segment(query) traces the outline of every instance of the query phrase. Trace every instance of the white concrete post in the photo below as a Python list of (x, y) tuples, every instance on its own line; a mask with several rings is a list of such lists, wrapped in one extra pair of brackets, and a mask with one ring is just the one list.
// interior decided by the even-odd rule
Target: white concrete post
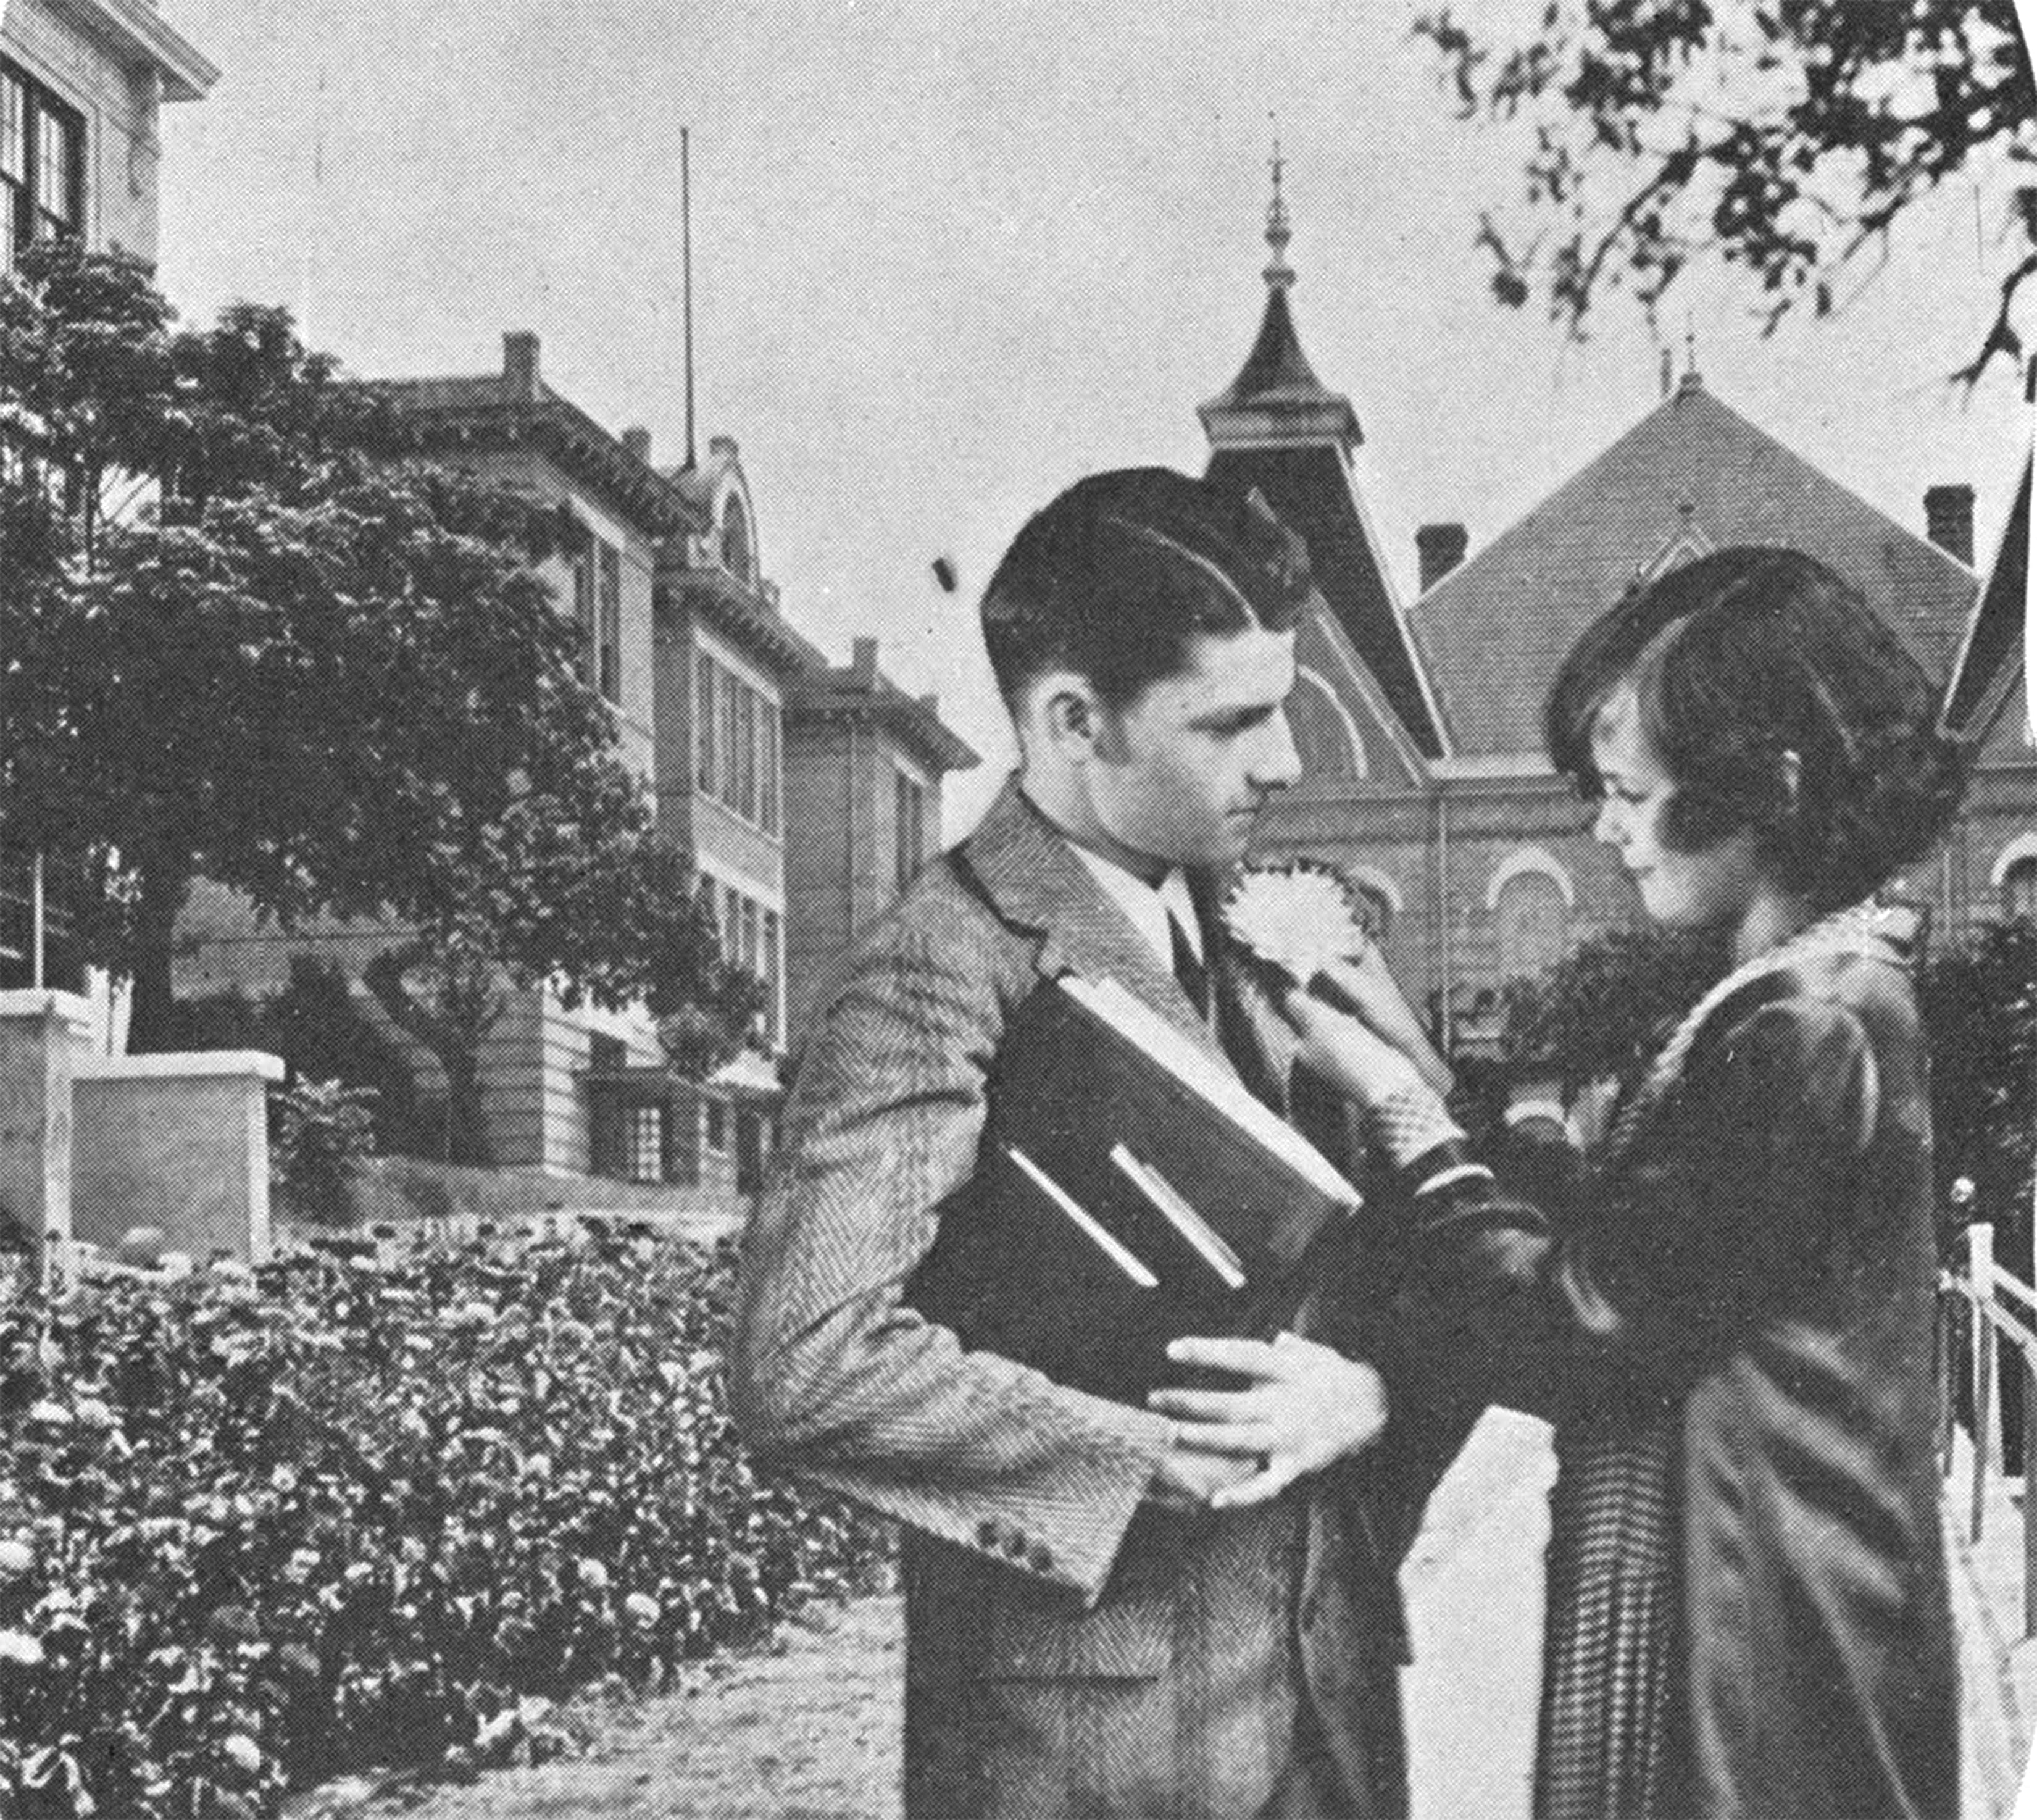
[(0, 1210), (17, 1224), (32, 1252), (39, 1279), (54, 1300), (68, 1295), (71, 1288), (71, 1204), (74, 1067), (89, 1027), (89, 1008), (83, 1000), (67, 993), (34, 989), (0, 993)]
[(1986, 1476), (1992, 1440), (1995, 1358), (1995, 1329), (1989, 1314), (1994, 1301), (1994, 1229), (1990, 1224), (1978, 1222), (1967, 1226), (1968, 1275), (1972, 1299), (1972, 1382), (1974, 1465), (1970, 1519), (1970, 1538), (1977, 1543), (1982, 1535)]

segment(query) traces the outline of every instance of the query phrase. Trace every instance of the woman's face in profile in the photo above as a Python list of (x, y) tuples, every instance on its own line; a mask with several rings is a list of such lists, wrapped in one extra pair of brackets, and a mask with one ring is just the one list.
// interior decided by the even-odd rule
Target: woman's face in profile
[(1634, 687), (1624, 683), (1608, 694), (1593, 723), (1591, 751), (1603, 792), (1593, 827), (1594, 838), (1612, 849), (1632, 877), (1648, 915), (1659, 924), (1681, 929), (1738, 928), (1752, 906), (1760, 884), (1751, 831), (1742, 831), (1696, 852), (1665, 846), (1661, 835), (1664, 815), (1676, 785), (1646, 734)]

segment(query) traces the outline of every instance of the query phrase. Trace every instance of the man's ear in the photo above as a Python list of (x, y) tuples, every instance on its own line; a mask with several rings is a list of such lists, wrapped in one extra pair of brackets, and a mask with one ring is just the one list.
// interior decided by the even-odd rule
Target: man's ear
[(1086, 764), (1094, 753), (1102, 725), (1102, 704), (1089, 680), (1071, 672), (1059, 671), (1041, 676), (1030, 691), (1025, 718), (1026, 731), (1068, 763)]

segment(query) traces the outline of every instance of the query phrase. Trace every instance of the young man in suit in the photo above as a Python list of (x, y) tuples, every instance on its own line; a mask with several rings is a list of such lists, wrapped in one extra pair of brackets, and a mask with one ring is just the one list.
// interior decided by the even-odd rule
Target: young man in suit
[(1222, 1433), (1087, 1394), (961, 1341), (905, 1300), (947, 1204), (973, 1182), (1001, 1036), (1028, 993), (1064, 971), (1116, 979), (1283, 1111), (1293, 1034), (1240, 972), (1204, 906), (1243, 853), (1258, 810), (1300, 770), (1283, 705), (1294, 679), (1294, 621), (1314, 596), (1302, 545), (1265, 506), (1164, 470), (1094, 475), (1060, 496), (1022, 528), (985, 592), (984, 634), (1021, 746), (1020, 770), (972, 836), (931, 867), (855, 951), (803, 1045), (777, 1163), (750, 1229), (731, 1386), (736, 1415), (754, 1449), (901, 1520), (907, 1625), (905, 1807), (909, 1820), (1022, 1815), (1396, 1816), (1406, 1804), (1396, 1676), (1403, 1647), (1393, 1557), (1332, 1463), (1355, 1457), (1384, 1425), (1384, 1398), (1372, 1369), (1309, 1340), (1282, 1339), (1277, 1368), (1248, 1383)]

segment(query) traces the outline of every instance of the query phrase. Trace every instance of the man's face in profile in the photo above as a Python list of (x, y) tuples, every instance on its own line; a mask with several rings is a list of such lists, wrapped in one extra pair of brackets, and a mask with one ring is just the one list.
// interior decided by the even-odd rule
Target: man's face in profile
[(1301, 767), (1284, 707), (1295, 679), (1294, 633), (1268, 631), (1255, 625), (1234, 634), (1199, 634), (1189, 646), (1187, 668), (1150, 685), (1123, 709), (1103, 710), (1088, 778), (1090, 805), (1102, 833), (1153, 868), (1227, 867), (1242, 858), (1257, 814), (1271, 793), (1295, 781)]

